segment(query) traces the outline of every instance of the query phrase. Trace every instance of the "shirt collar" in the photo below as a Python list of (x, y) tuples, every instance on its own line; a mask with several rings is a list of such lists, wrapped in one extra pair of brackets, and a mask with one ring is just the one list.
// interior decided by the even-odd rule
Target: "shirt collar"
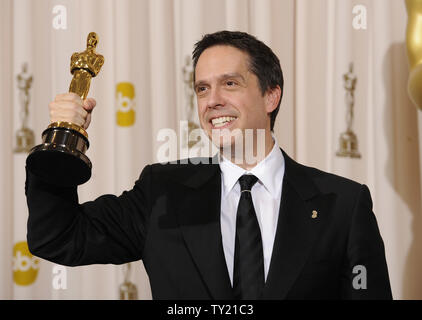
[(252, 174), (256, 176), (261, 184), (266, 188), (273, 198), (277, 198), (280, 194), (285, 167), (285, 163), (283, 155), (279, 147), (276, 137), (272, 133), (272, 137), (274, 141), (274, 146), (269, 154), (253, 168), (249, 171), (245, 170), (221, 155), (221, 159), (219, 164), (222, 173), (223, 187), (223, 195), (226, 196), (233, 188), (241, 176), (245, 174)]

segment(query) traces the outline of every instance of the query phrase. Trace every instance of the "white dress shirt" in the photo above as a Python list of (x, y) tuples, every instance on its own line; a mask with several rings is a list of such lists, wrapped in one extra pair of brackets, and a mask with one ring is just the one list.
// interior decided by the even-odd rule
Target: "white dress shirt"
[(252, 170), (248, 171), (238, 166), (222, 156), (220, 161), (222, 189), (221, 190), (221, 215), (220, 220), (221, 224), (222, 240), (225, 258), (231, 282), (233, 286), (234, 252), (235, 246), (236, 222), (237, 209), (240, 198), (240, 186), (238, 180), (243, 174), (253, 174), (259, 179), (252, 188), (251, 194), (259, 225), (261, 232), (263, 248), (265, 279), (266, 280), (268, 274), (278, 220), (285, 164), (283, 155), (274, 136), (273, 135), (274, 145), (271, 151), (264, 160), (260, 161)]

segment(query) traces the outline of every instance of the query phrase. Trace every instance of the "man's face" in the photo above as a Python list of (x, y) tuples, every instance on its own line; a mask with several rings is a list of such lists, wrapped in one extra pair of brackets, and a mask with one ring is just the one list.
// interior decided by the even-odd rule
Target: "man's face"
[[(239, 136), (244, 133), (244, 129), (254, 129), (254, 137), (257, 129), (264, 129), (270, 133), (270, 118), (268, 114), (274, 109), (267, 94), (263, 95), (260, 89), (258, 77), (249, 70), (249, 58), (248, 54), (234, 47), (226, 45), (218, 45), (206, 49), (200, 56), (196, 66), (194, 88), (197, 95), (198, 111), (201, 126), (210, 138), (214, 136), (218, 129), (229, 129), (219, 131), (223, 134), (217, 134), (218, 138), (213, 141), (220, 148), (232, 145)], [(228, 141), (223, 138), (224, 131), (231, 134), (236, 128), (239, 135), (234, 135)]]

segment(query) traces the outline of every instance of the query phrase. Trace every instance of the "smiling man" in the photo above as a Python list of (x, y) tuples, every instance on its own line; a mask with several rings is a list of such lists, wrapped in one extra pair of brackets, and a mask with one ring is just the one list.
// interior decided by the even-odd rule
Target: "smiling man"
[[(220, 150), (219, 163), (206, 159), (186, 164), (147, 165), (133, 188), (119, 196), (105, 195), (86, 203), (78, 204), (77, 188), (62, 188), (48, 184), (27, 171), (26, 192), (29, 210), (28, 231), (28, 245), (33, 254), (56, 263), (73, 266), (100, 263), (122, 263), (142, 259), (150, 280), (153, 298), (158, 299), (392, 299), (383, 243), (372, 208), (372, 202), (368, 188), (364, 185), (296, 163), (279, 146), (272, 132), (280, 104), (283, 88), (283, 76), (278, 59), (268, 46), (247, 33), (223, 31), (204, 36), (195, 46), (193, 56), (195, 71), (194, 83), (201, 126)], [(74, 94), (62, 94), (50, 104), (51, 121), (67, 121), (88, 128), (95, 99), (82, 100)], [(252, 161), (246, 161), (247, 150), (251, 148), (256, 156)], [(234, 152), (239, 143), (242, 147), (242, 153)], [(253, 139), (248, 142), (248, 131)]]
[[(244, 168), (252, 168), (269, 154), (274, 144), (271, 132), (280, 106), (283, 83), (283, 76), (278, 59), (268, 47), (252, 38), (246, 37), (235, 37), (242, 34), (224, 32), (206, 36), (197, 45), (193, 54), (195, 71), (194, 88), (197, 95), (199, 119), (202, 127), (221, 151), (229, 154), (232, 162), (238, 164)], [(256, 157), (253, 163), (248, 163), (243, 155), (248, 147)], [(240, 156), (235, 153), (234, 147), (237, 143), (243, 146)], [(250, 130), (252, 137), (251, 141), (246, 140), (246, 130)], [(258, 145), (262, 147), (263, 152), (258, 152)], [(264, 133), (258, 138), (258, 132)]]

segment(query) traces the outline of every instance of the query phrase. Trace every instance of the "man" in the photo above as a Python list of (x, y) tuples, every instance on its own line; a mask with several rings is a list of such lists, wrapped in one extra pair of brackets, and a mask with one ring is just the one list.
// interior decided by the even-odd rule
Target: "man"
[[(121, 196), (106, 195), (79, 205), (76, 188), (58, 188), (36, 178), (28, 170), (26, 189), (29, 211), (27, 244), (33, 254), (56, 263), (72, 266), (99, 263), (119, 264), (142, 259), (150, 280), (154, 299), (392, 299), (383, 244), (372, 209), (372, 201), (367, 187), (343, 178), (298, 164), (279, 148), (272, 132), (283, 90), (283, 77), (278, 58), (266, 45), (246, 33), (222, 31), (204, 36), (195, 46), (193, 54), (195, 73), (194, 86), (197, 97), (199, 118), (203, 129), (220, 149), (220, 164), (205, 158), (197, 164), (155, 164), (146, 166), (132, 190), (123, 192)], [(51, 121), (69, 121), (88, 128), (95, 99), (82, 100), (73, 94), (62, 94), (50, 104)], [(245, 153), (233, 152), (239, 143), (256, 152), (252, 161), (247, 161)], [(252, 130), (252, 143), (247, 143), (247, 130)]]

